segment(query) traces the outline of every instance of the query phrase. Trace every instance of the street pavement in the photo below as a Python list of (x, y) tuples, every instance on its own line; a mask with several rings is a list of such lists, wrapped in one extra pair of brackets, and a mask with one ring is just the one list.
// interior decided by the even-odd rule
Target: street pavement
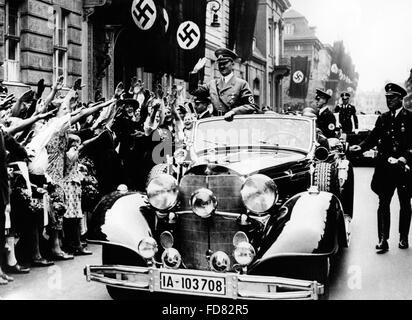
[[(376, 222), (377, 196), (371, 191), (369, 186), (373, 171), (373, 168), (355, 168), (355, 203), (354, 218), (352, 222), (352, 235), (350, 247), (343, 250), (342, 254), (338, 256), (332, 264), (328, 300), (371, 300), (412, 299), (412, 282), (410, 281), (412, 273), (412, 248), (408, 250), (398, 250), (398, 214), (399, 206), (396, 194), (392, 203), (392, 218), (390, 246), (390, 251), (383, 255), (376, 254), (374, 248), (377, 242)], [(86, 281), (83, 272), (83, 267), (87, 264), (101, 264), (101, 247), (97, 245), (89, 245), (90, 249), (95, 253), (91, 256), (81, 256), (69, 261), (56, 262), (55, 266), (44, 268), (33, 268), (29, 275), (15, 275), (15, 281), (6, 286), (0, 287), (0, 299), (9, 299), (18, 300), (22, 299), (41, 300), (105, 300), (110, 299), (104, 285)]]

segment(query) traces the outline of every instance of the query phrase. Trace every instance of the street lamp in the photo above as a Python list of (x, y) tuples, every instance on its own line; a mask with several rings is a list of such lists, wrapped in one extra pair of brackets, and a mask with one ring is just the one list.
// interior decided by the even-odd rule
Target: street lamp
[(211, 25), (213, 27), (220, 27), (220, 25), (219, 18), (217, 13), (221, 8), (221, 3), (217, 0), (207, 0), (207, 4), (211, 2), (213, 2), (216, 4), (211, 7), (211, 11), (213, 11), (213, 19)]

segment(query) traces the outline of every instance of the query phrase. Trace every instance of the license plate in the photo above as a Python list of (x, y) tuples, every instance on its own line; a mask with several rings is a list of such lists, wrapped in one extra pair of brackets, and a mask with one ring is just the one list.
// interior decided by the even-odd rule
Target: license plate
[(197, 293), (211, 294), (226, 295), (226, 280), (224, 277), (202, 276), (196, 276), (179, 274), (165, 273), (160, 273), (160, 289), (168, 291), (175, 291)]

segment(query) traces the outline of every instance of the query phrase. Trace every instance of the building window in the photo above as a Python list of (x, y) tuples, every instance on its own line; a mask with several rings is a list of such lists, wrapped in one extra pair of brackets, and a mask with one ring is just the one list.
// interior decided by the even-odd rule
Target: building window
[(303, 49), (301, 45), (295, 45), (295, 51), (302, 51), (302, 49)]
[(260, 105), (260, 80), (257, 78), (255, 78), (253, 82), (253, 94), (255, 102), (259, 107)]
[(68, 49), (67, 38), (67, 12), (59, 7), (54, 7), (54, 46), (53, 69), (53, 73), (54, 81), (56, 81), (58, 77), (63, 76), (65, 77), (65, 83), (67, 78), (67, 53)]
[(12, 81), (14, 82), (19, 81), (20, 65), (19, 67), (20, 55), (20, 23), (19, 10), (18, 5), (14, 2), (6, 2), (6, 23), (5, 46), (5, 77), (7, 81)]
[(280, 36), (279, 27), (277, 23), (275, 26), (274, 38), (275, 44), (274, 42), (275, 50), (274, 48), (275, 54), (275, 61), (276, 65), (279, 65), (280, 61), (280, 51), (281, 47)]
[(272, 56), (274, 55), (274, 36), (273, 29), (271, 25), (269, 25), (269, 55)]
[(293, 35), (294, 34), (294, 30), (295, 28), (293, 24), (287, 23), (286, 25), (285, 23), (285, 28), (284, 30), (285, 34), (289, 35)]

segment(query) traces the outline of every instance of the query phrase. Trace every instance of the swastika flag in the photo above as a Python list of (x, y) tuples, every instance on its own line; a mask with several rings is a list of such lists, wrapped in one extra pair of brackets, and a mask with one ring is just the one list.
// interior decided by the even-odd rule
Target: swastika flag
[(307, 57), (296, 56), (291, 58), (291, 70), (290, 79), (289, 96), (294, 98), (298, 98), (305, 99), (307, 95), (309, 78), (310, 67), (310, 63)]

